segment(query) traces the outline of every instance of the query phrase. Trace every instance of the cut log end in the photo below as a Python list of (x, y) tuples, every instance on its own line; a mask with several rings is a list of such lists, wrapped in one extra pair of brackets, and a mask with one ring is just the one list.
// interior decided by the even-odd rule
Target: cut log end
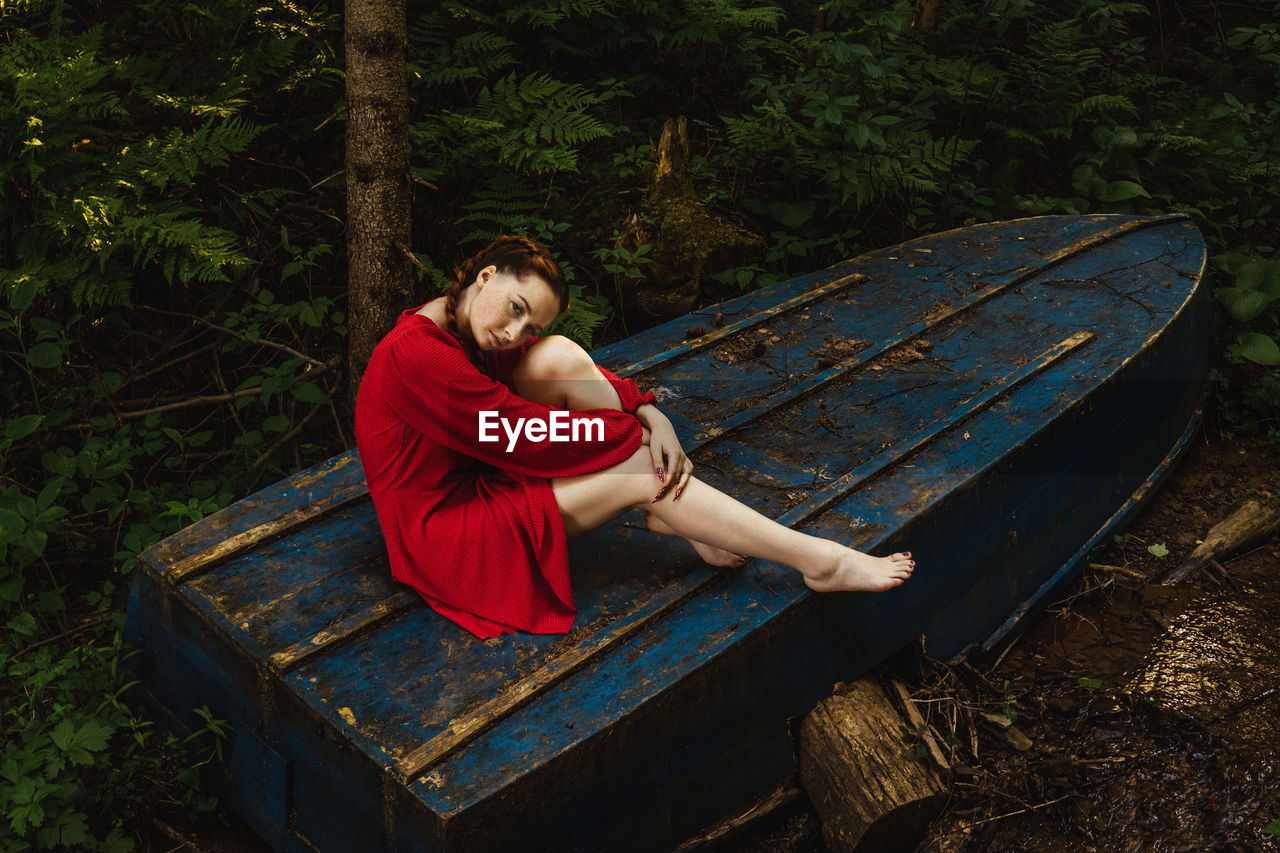
[(799, 752), (800, 780), (821, 820), (826, 847), (835, 852), (911, 850), (918, 843), (930, 821), (942, 810), (948, 795), (947, 772), (936, 759), (942, 755), (929, 747), (930, 735), (902, 715), (891, 698), (874, 678), (866, 677), (850, 685), (815, 708), (801, 724)]

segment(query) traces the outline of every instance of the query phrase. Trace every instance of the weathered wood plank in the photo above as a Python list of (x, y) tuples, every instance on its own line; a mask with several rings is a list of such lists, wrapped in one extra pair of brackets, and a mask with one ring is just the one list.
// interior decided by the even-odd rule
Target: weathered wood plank
[(1094, 338), (1092, 332), (1079, 332), (1047, 350), (990, 385), (986, 390), (961, 402), (952, 417), (931, 424), (892, 447), (876, 455), (855, 469), (836, 479), (780, 517), (779, 522), (788, 526), (793, 526), (811, 518), (839, 501), (863, 483), (901, 461), (945, 431), (955, 428), (974, 413), (980, 411), (1030, 378)]
[(445, 730), (407, 755), (396, 764), (403, 782), (414, 779), (553, 685), (579, 669), (594, 657), (604, 654), (696, 594), (714, 579), (715, 573), (705, 572), (675, 581), (638, 603), (626, 616), (611, 623), (600, 631), (590, 634), (571, 647), (553, 655), (488, 701), (468, 711), (464, 716), (451, 721)]
[(162, 572), (172, 583), (180, 583), (223, 560), (248, 551), (299, 526), (312, 522), (352, 502), (368, 499), (358, 455), (353, 450), (327, 462), (297, 474), (205, 518), (186, 529), (181, 536), (170, 537), (145, 552), (140, 559)]

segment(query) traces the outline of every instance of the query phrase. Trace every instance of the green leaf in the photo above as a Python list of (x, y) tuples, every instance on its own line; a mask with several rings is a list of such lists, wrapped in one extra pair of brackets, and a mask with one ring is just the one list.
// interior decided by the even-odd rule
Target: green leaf
[(1097, 193), (1098, 200), (1105, 202), (1117, 202), (1136, 197), (1150, 198), (1149, 193), (1140, 185), (1131, 181), (1120, 180), (1109, 183)]
[(37, 281), (29, 276), (23, 276), (14, 286), (9, 296), (10, 306), (17, 312), (21, 313), (29, 307), (35, 296), (38, 288)]
[(1073, 173), (1073, 187), (1083, 195), (1093, 195), (1098, 196), (1107, 190), (1107, 184), (1098, 173), (1096, 168), (1089, 164), (1083, 164), (1075, 169)]
[(7, 623), (7, 627), (11, 630), (24, 636), (31, 636), (35, 634), (38, 627), (34, 616), (29, 612), (23, 611)]
[(77, 728), (70, 719), (63, 719), (51, 733), (50, 738), (56, 746), (66, 754), (72, 765), (85, 766), (91, 764), (94, 759), (91, 753), (103, 751), (107, 746), (109, 738), (114, 731), (113, 727), (94, 719), (89, 719)]
[(0, 583), (0, 600), (12, 603), (16, 602), (20, 599), (24, 583), (22, 576), (15, 575)]
[(1271, 298), (1280, 297), (1280, 261), (1260, 258), (1252, 258), (1238, 267), (1236, 274), (1236, 286), (1242, 289), (1251, 291), (1255, 290), (1263, 292)]
[(266, 418), (263, 422), (263, 430), (270, 432), (283, 432), (288, 429), (289, 423), (289, 418), (285, 415), (281, 414)]
[(1280, 364), (1280, 349), (1275, 340), (1264, 334), (1253, 332), (1246, 332), (1237, 336), (1237, 344), (1228, 347), (1228, 351), (1261, 365), (1272, 366)]
[(7, 422), (5, 428), (5, 437), (11, 440), (19, 440), (29, 435), (37, 429), (44, 419), (44, 415), (28, 415), (13, 419)]
[(38, 496), (36, 502), (36, 507), (39, 512), (48, 509), (58, 497), (65, 482), (65, 478), (61, 477), (56, 477), (45, 484)]
[(1147, 550), (1154, 556), (1162, 559), (1168, 556), (1170, 552), (1164, 543), (1158, 543), (1149, 546)]
[(27, 361), (34, 368), (56, 368), (61, 363), (63, 354), (61, 346), (51, 342), (43, 342), (33, 346), (27, 353)]
[(1138, 145), (1138, 137), (1136, 132), (1133, 128), (1125, 126), (1115, 127), (1111, 142), (1113, 147), (1121, 148), (1134, 147)]
[(1238, 322), (1248, 322), (1262, 313), (1271, 300), (1266, 294), (1257, 290), (1247, 290), (1236, 287), (1224, 287), (1215, 290), (1215, 296), (1219, 302), (1223, 304), (1232, 318)]
[(11, 541), (16, 537), (18, 531), (27, 528), (27, 523), (19, 513), (7, 508), (0, 508), (0, 542)]
[(793, 202), (771, 201), (768, 206), (768, 212), (779, 222), (789, 228), (797, 228), (803, 225), (813, 214), (816, 208), (816, 201)]
[(330, 402), (329, 396), (318, 386), (311, 382), (305, 381), (300, 381), (291, 385), (289, 389), (293, 396), (301, 401), (316, 404), (326, 404)]
[(1262, 833), (1276, 836), (1280, 836), (1280, 819), (1277, 819), (1263, 828)]

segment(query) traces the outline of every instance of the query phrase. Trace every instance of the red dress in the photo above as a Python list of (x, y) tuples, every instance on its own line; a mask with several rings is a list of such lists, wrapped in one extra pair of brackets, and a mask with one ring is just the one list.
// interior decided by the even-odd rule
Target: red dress
[[(572, 420), (602, 419), (605, 430), (578, 433), (599, 440), (533, 442), (522, 432), (509, 453), (509, 438), (499, 418), (514, 426), (517, 418), (550, 420), (552, 408), (520, 398), (508, 385), (512, 370), (533, 340), (519, 350), (493, 352), (493, 379), (483, 374), (468, 360), (458, 341), (428, 318), (410, 308), (375, 349), (360, 386), (355, 413), (356, 443), (386, 544), (393, 577), (414, 587), (436, 611), (483, 639), (518, 630), (534, 633), (566, 633), (576, 615), (569, 579), (567, 535), (549, 480), (600, 471), (629, 458), (641, 444), (641, 426), (632, 413), (641, 404), (654, 401), (652, 394), (641, 394), (635, 383), (603, 372), (618, 392), (624, 411), (601, 409), (557, 415), (572, 435)], [(497, 412), (487, 418), (498, 441), (481, 441), (480, 412)]]

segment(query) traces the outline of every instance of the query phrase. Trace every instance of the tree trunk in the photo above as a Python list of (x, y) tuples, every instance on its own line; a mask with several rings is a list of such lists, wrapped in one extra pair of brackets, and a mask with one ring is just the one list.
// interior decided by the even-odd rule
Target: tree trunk
[(940, 16), (942, 5), (942, 0), (916, 0), (911, 27), (930, 33), (935, 31)]
[(802, 722), (799, 735), (799, 767), (801, 783), (820, 817), (825, 845), (835, 853), (909, 851), (919, 843), (929, 822), (940, 812), (947, 798), (946, 761), (909, 699), (905, 699), (906, 720), (874, 677), (868, 676), (844, 687), (820, 704)]
[(406, 250), (410, 232), (409, 187), (408, 97), (406, 71), (406, 0), (345, 0), (346, 105), (346, 162), (349, 325), (349, 364), (352, 398), (374, 347), (412, 298), (412, 277)]

